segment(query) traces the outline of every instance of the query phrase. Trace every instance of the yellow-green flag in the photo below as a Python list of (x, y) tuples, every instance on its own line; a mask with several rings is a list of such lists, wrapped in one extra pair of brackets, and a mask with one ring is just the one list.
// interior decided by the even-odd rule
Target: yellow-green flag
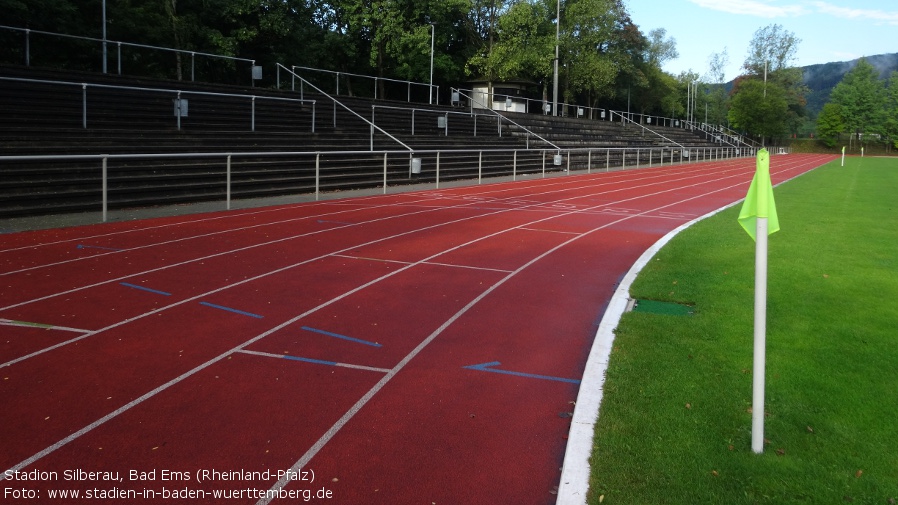
[(769, 170), (770, 155), (766, 149), (761, 149), (758, 153), (757, 157), (756, 172), (752, 181), (739, 216), (738, 221), (751, 237), (756, 241), (756, 218), (768, 218), (768, 236), (780, 229), (776, 211), (772, 185)]

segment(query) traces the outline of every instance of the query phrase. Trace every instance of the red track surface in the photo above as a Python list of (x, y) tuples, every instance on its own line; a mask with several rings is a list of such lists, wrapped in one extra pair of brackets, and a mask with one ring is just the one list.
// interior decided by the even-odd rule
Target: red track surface
[[(554, 504), (573, 401), (598, 322), (617, 282), (641, 253), (672, 228), (744, 197), (755, 167), (752, 158), (721, 162), (470, 187), (254, 210), (4, 235), (0, 247), (0, 387), (3, 488), (34, 490), (41, 502), (66, 503), (49, 497), (51, 489), (136, 491), (138, 495), (118, 502), (172, 503), (162, 489), (210, 492), (197, 503), (256, 503), (256, 490), (296, 491), (330, 492), (334, 504)], [(774, 183), (800, 175), (834, 158), (792, 155), (771, 158)], [(196, 482), (202, 471), (271, 472), (272, 479)], [(121, 481), (66, 480), (66, 470), (118, 472)], [(215, 489), (242, 490), (242, 499), (213, 499)], [(47, 471), (38, 482), (18, 479), (13, 471)], [(163, 470), (187, 472), (190, 481), (163, 480)], [(153, 480), (130, 481), (130, 471), (152, 473)], [(293, 479), (276, 479), (278, 470), (303, 470)], [(304, 502), (303, 494), (276, 503)]]

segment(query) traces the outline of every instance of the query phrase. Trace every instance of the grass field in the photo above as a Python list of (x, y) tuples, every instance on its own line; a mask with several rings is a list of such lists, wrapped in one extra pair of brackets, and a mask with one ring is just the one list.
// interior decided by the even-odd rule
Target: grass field
[(618, 504), (840, 504), (844, 503), (893, 504), (898, 500), (898, 212), (898, 158), (849, 158), (844, 168), (835, 162), (774, 189), (782, 230), (770, 237), (768, 305), (765, 450), (761, 456), (751, 452), (751, 428), (754, 243), (737, 223), (739, 205), (699, 223), (674, 238), (643, 270), (631, 290), (632, 298), (682, 303), (692, 306), (693, 315), (664, 315), (638, 311), (625, 314), (616, 332), (593, 449), (589, 503)]

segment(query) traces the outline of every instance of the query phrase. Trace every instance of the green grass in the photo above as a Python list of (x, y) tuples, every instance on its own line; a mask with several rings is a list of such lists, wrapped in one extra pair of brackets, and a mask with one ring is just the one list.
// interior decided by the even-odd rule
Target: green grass
[(760, 456), (751, 451), (751, 424), (754, 264), (754, 243), (736, 222), (740, 205), (699, 223), (674, 238), (645, 268), (631, 289), (632, 297), (693, 305), (693, 316), (673, 316), (639, 312), (625, 314), (616, 332), (593, 449), (589, 504), (894, 504), (898, 496), (898, 159), (854, 158), (842, 169), (837, 161), (774, 189), (782, 231), (770, 236), (767, 349), (765, 451)]

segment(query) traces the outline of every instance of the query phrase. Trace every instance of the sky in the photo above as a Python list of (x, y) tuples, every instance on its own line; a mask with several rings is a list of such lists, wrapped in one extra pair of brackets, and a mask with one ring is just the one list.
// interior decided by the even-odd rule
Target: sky
[(800, 39), (795, 66), (801, 66), (851, 60), (866, 56), (889, 53), (898, 53), (898, 1), (894, 0), (624, 0), (633, 21), (646, 36), (652, 29), (661, 28), (667, 29), (667, 36), (676, 39), (679, 58), (664, 64), (664, 70), (675, 75), (691, 69), (703, 77), (709, 70), (709, 57), (726, 49), (729, 61), (726, 71), (726, 81), (731, 80), (738, 76), (748, 53), (749, 45), (756, 31), (772, 24), (780, 25)]

